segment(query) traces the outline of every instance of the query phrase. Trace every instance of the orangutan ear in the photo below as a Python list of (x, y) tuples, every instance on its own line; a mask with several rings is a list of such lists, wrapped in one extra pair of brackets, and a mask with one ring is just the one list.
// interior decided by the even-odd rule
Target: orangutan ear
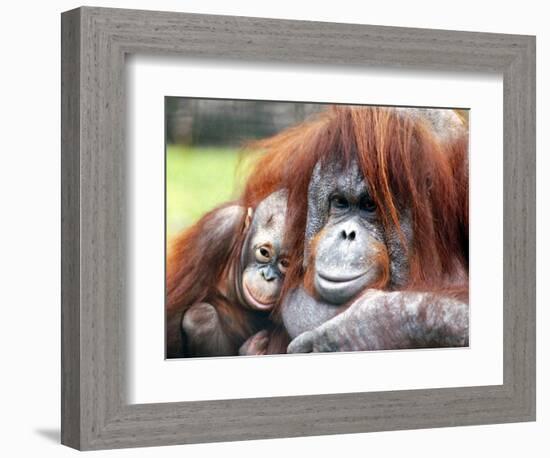
[(249, 228), (251, 224), (253, 216), (253, 209), (250, 207), (247, 208), (247, 213), (245, 219), (244, 226), (244, 230), (242, 231), (246, 232)]

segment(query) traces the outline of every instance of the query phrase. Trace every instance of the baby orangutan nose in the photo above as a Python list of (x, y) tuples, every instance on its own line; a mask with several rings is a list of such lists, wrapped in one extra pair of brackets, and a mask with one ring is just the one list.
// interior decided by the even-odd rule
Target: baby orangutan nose
[(261, 271), (261, 274), (264, 280), (267, 280), (265, 281), (270, 282), (276, 279), (277, 279), (278, 276), (276, 272), (275, 273), (271, 267), (267, 267)]

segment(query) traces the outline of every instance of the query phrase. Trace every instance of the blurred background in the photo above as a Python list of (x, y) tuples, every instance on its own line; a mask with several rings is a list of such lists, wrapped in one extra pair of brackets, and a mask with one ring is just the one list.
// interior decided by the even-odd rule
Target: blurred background
[(290, 126), (302, 121), (310, 115), (324, 109), (326, 105), (288, 102), (252, 101), (166, 97), (165, 102), (166, 136), (166, 226), (168, 238), (192, 224), (208, 211), (220, 204), (236, 197), (246, 177), (245, 158), (242, 148), (250, 141), (272, 135)]

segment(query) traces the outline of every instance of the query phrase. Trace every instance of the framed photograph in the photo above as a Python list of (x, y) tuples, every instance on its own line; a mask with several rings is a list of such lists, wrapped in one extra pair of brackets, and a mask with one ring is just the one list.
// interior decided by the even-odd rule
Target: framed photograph
[(81, 450), (288, 437), (535, 420), (535, 37), (526, 36), (83, 7), (62, 14), (62, 443)]

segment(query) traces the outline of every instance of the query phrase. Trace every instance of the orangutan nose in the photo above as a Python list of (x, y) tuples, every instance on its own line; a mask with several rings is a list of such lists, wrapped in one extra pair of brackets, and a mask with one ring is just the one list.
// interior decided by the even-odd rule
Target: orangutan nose
[(355, 230), (351, 230), (347, 231), (346, 230), (342, 230), (341, 234), (343, 239), (346, 240), (352, 241), (355, 240), (356, 234)]
[(262, 270), (261, 273), (263, 278), (268, 282), (272, 281), (276, 279), (276, 275), (269, 266), (268, 268)]

